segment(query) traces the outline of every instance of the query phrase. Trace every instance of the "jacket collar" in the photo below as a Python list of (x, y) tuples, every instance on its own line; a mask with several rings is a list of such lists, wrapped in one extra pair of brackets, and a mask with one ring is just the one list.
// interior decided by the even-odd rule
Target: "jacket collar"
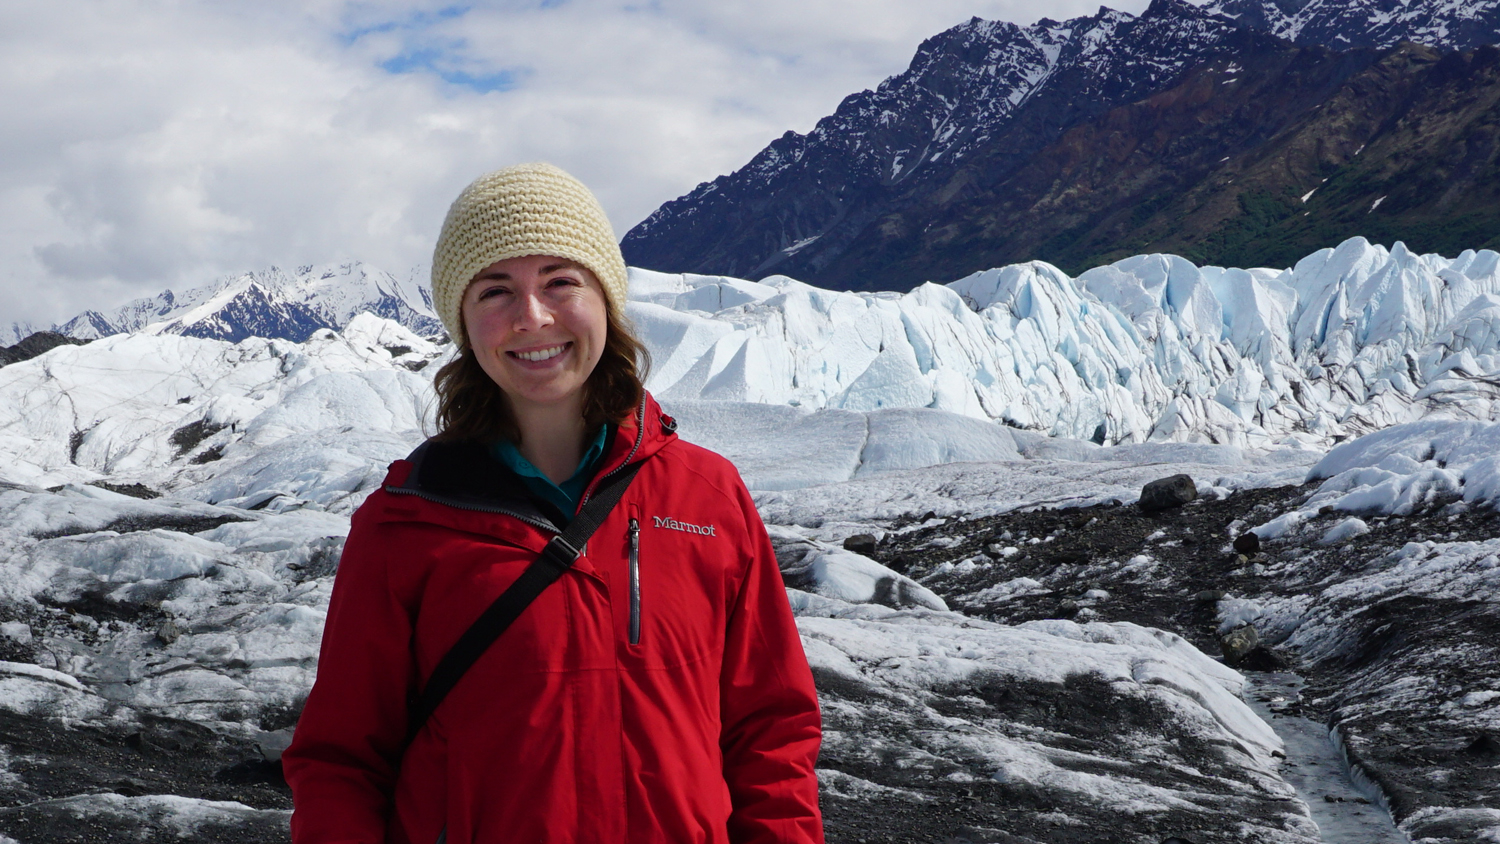
[[(544, 530), (557, 531), (572, 515), (558, 513), (555, 508), (542, 506), (525, 491), (525, 486), (513, 472), (492, 456), (488, 447), (480, 442), (428, 439), (406, 458), (409, 469), (401, 480), (394, 470), (385, 487), (388, 493), (411, 495), (462, 509), (511, 515)], [(629, 464), (648, 459), (676, 438), (676, 424), (647, 393), (632, 417), (620, 423), (609, 443), (599, 471), (584, 492), (585, 501), (604, 478)]]
[(673, 418), (664, 414), (654, 398), (648, 392), (643, 394), (643, 398), (634, 415), (619, 424), (601, 464), (601, 468), (584, 492), (584, 501), (588, 498), (603, 479), (629, 464), (650, 458), (676, 438), (676, 423)]

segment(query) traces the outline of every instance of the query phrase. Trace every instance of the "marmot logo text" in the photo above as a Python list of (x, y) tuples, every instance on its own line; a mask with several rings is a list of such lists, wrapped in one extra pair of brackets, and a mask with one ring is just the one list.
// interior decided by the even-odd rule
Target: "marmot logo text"
[(715, 536), (715, 528), (712, 524), (703, 526), (681, 522), (669, 517), (665, 518), (657, 516), (653, 516), (654, 527), (670, 529), (688, 533)]

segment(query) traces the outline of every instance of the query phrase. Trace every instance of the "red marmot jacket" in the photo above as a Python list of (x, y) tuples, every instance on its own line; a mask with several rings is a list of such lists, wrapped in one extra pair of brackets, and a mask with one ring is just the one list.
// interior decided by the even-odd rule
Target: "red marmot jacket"
[(332, 592), (317, 677), (282, 765), (294, 795), (294, 844), (430, 844), (718, 842), (822, 842), (814, 765), (820, 741), (820, 721), (814, 686), (764, 527), (738, 474), (724, 458), (678, 439), (649, 396), (635, 419), (619, 426), (596, 481), (628, 462), (645, 461), (636, 478), (569, 572), (545, 590), (458, 683), (403, 754), (409, 702), (448, 648), (536, 556), (556, 531), (502, 466), (479, 448), (430, 443), (392, 466), (384, 485), (356, 512)]

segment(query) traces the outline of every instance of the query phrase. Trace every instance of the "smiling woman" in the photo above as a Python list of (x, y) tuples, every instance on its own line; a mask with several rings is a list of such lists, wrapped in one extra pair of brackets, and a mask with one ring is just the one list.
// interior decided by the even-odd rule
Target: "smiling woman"
[[(628, 415), (639, 402), (650, 355), (609, 302), (595, 273), (574, 260), (539, 256), (525, 256), (501, 260), (478, 273), (460, 301), (460, 330), (467, 339), (458, 358), (441, 369), (435, 383), (440, 398), (438, 422), (445, 440), (500, 440), (514, 442), (537, 466), (548, 449), (540, 439), (559, 440), (565, 452), (569, 436), (576, 440), (583, 430), (596, 431), (610, 420)], [(524, 438), (518, 416), (526, 416), (534, 436)]]
[[(644, 350), (624, 317), (625, 265), (605, 215), (588, 189), (554, 166), (533, 163), (497, 171), (471, 183), (450, 209), (433, 258), (434, 304), (461, 352), (437, 376), (440, 433), (393, 469), (355, 516), (330, 601), (317, 678), (282, 764), (295, 799), (294, 842), (670, 842), (815, 844), (823, 840), (814, 766), (821, 738), (816, 693), (766, 532), (739, 475), (726, 459), (676, 438), (676, 424), (643, 389)], [(509, 619), (489, 636), (476, 636), (499, 607)]]
[(509, 398), (514, 411), (529, 414), (541, 412), (575, 399), (580, 406), (566, 408), (581, 418), (583, 386), (601, 357), (606, 331), (606, 297), (593, 273), (577, 262), (546, 256), (526, 256), (500, 260), (476, 275), (463, 296), (462, 311), (468, 341), (484, 371)]

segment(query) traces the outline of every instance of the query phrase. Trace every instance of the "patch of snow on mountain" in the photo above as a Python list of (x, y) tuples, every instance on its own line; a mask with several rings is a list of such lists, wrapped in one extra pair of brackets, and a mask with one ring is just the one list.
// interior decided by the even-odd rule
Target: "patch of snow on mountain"
[(1207, 11), (1234, 19), (1245, 25), (1300, 43), (1319, 44), (1341, 50), (1353, 47), (1391, 47), (1404, 39), (1449, 49), (1469, 50), (1497, 41), (1496, 25), (1500, 15), (1500, 3), (1495, 0), (1403, 0), (1394, 3), (1383, 0), (1318, 0), (1289, 3), (1276, 0), (1195, 0)]

